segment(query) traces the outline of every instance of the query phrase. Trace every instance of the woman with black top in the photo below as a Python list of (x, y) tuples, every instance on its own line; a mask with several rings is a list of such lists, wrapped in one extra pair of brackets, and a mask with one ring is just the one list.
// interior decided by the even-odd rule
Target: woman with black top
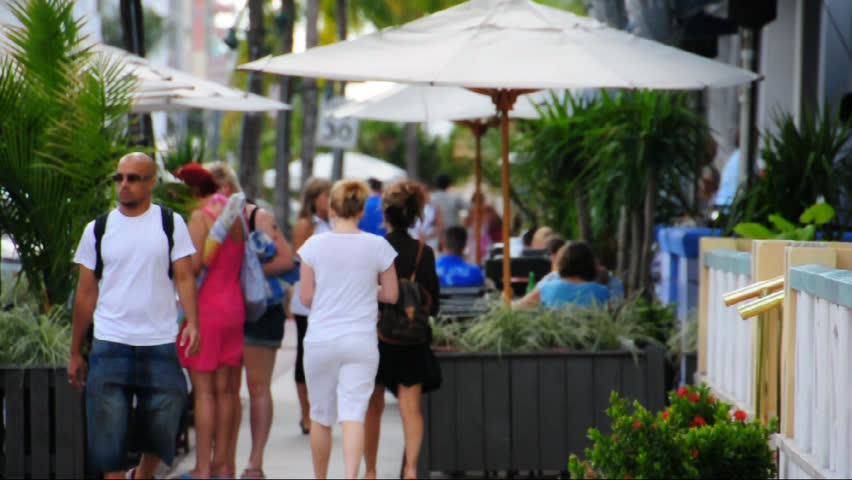
[[(376, 478), (376, 464), (381, 418), (384, 407), (384, 393), (386, 387), (398, 397), (405, 439), (405, 458), (402, 473), (402, 478), (416, 478), (418, 458), (423, 434), (423, 421), (420, 404), (421, 395), (440, 387), (440, 373), (437, 362), (430, 347), (431, 338), (426, 343), (415, 345), (401, 345), (379, 340), (380, 359), (375, 388), (368, 409), (365, 426), (365, 478)], [(397, 252), (395, 266), (399, 278), (410, 277), (416, 268), (416, 282), (421, 285), (432, 298), (432, 315), (438, 314), (439, 296), (439, 282), (435, 267), (435, 255), (431, 247), (424, 244), (419, 264), (416, 257), (421, 243), (409, 235), (408, 230), (421, 217), (426, 200), (426, 192), (422, 186), (414, 182), (404, 181), (388, 187), (382, 195), (382, 209), (388, 233), (385, 238)]]

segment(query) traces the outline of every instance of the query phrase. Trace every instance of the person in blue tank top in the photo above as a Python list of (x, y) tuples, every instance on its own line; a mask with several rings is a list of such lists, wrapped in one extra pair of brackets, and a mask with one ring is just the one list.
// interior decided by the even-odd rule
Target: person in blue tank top
[(610, 293), (609, 288), (594, 281), (598, 273), (597, 260), (591, 248), (585, 242), (570, 242), (559, 249), (556, 258), (556, 263), (559, 279), (541, 283), (531, 292), (515, 303), (519, 307), (542, 305), (548, 308), (559, 308), (567, 305), (588, 306), (604, 304), (610, 300)]
[(446, 254), (439, 258), (436, 262), (436, 269), (441, 287), (455, 287), (482, 286), (484, 282), (484, 276), (480, 267), (472, 264), (466, 263), (463, 257), (465, 246), (467, 242), (467, 232), (462, 226), (454, 226), (447, 229), (444, 237)]

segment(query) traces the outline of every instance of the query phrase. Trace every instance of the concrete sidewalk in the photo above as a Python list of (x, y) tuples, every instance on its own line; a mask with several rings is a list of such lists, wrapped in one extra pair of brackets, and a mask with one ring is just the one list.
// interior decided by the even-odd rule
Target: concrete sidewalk
[[(299, 428), (300, 410), (293, 377), (296, 352), (296, 330), (294, 321), (287, 321), (285, 325), (285, 336), (283, 345), (278, 354), (271, 387), (274, 403), (274, 418), (269, 440), (265, 451), (264, 470), (268, 478), (313, 478), (313, 469), (308, 435), (302, 434)], [(386, 409), (383, 417), (378, 459), (378, 478), (398, 478), (403, 451), (404, 438), (396, 399), (388, 393), (386, 400)], [(246, 466), (251, 448), (248, 393), (244, 381), (241, 393), (242, 405), (242, 421), (238, 439), (236, 466), (238, 477)], [(339, 425), (333, 428), (333, 444), (328, 478), (343, 478), (342, 431)], [(194, 432), (190, 436), (191, 447), (189, 454), (178, 461), (170, 471), (168, 477), (175, 477), (192, 469), (195, 465)], [(361, 475), (364, 467), (362, 462)]]

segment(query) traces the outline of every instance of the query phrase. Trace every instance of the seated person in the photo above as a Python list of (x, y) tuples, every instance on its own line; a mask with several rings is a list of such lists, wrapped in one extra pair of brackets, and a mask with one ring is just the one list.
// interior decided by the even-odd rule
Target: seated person
[(543, 277), (539, 282), (540, 283), (559, 279), (559, 275), (556, 261), (557, 253), (566, 243), (562, 237), (558, 235), (552, 235), (545, 243), (545, 247), (544, 249), (547, 253), (551, 262), (552, 271)]
[(444, 240), (446, 254), (439, 258), (436, 262), (436, 269), (441, 287), (484, 286), (484, 276), (480, 267), (465, 262), (463, 258), (464, 249), (467, 242), (467, 233), (463, 226), (454, 226), (446, 229)]
[(611, 275), (605, 266), (598, 264), (598, 275), (595, 282), (608, 287), (610, 294), (610, 299), (619, 300), (624, 298), (624, 286), (622, 281), (615, 275)]
[(557, 308), (570, 304), (581, 306), (589, 306), (606, 303), (610, 297), (609, 289), (605, 286), (595, 282), (598, 275), (597, 261), (591, 248), (585, 242), (572, 242), (559, 249), (556, 260), (559, 276), (558, 280), (539, 283), (534, 290), (521, 299), (515, 302), (514, 306), (523, 307), (542, 305), (548, 308)]

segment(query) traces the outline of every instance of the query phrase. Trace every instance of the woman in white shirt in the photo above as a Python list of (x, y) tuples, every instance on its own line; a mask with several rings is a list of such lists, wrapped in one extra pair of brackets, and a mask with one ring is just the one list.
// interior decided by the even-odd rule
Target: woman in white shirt
[(330, 212), (334, 225), (332, 232), (310, 237), (298, 251), (300, 258), (301, 302), (310, 309), (307, 332), (304, 341), (304, 365), (307, 388), (311, 403), (311, 448), (316, 478), (326, 478), (331, 446), (331, 424), (342, 423), (345, 478), (357, 478), (364, 447), (364, 421), (368, 404), (373, 390), (379, 359), (376, 320), (378, 316), (378, 301), (388, 303), (397, 302), (398, 286), (394, 263), (396, 252), (384, 238), (361, 231), (358, 226), (369, 191), (367, 185), (359, 181), (337, 181), (330, 191)]

